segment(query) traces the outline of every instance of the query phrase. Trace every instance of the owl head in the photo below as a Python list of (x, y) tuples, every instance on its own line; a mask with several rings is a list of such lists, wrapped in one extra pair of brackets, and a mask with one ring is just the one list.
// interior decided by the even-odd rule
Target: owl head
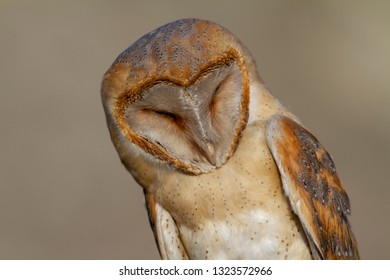
[(195, 19), (182, 19), (162, 26), (142, 37), (119, 55), (104, 75), (101, 90), (101, 96), (111, 137), (122, 161), (130, 169), (135, 157), (182, 172), (195, 175), (208, 172), (223, 165), (233, 154), (239, 142), (241, 133), (245, 127), (248, 119), (250, 82), (258, 78), (253, 58), (237, 37), (223, 27), (210, 21)]

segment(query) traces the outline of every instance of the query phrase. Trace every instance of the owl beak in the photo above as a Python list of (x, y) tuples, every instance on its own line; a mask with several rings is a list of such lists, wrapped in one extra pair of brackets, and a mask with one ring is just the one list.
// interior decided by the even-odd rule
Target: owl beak
[(211, 165), (216, 166), (216, 159), (215, 150), (212, 144), (208, 143), (207, 143), (205, 147), (201, 149), (203, 155), (208, 161)]

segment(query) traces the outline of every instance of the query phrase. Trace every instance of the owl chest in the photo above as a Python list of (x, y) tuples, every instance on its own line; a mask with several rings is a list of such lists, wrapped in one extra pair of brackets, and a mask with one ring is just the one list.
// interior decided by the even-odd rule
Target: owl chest
[(241, 147), (225, 166), (210, 173), (199, 176), (179, 176), (171, 180), (159, 189), (157, 197), (163, 207), (171, 214), (177, 225), (184, 246), (190, 254), (189, 258), (206, 259), (248, 259), (269, 258), (273, 259), (305, 257), (310, 259), (310, 255), (302, 229), (291, 209), (288, 201), (283, 193), (277, 169), (265, 143), (257, 137), (257, 144), (252, 152), (247, 151)]

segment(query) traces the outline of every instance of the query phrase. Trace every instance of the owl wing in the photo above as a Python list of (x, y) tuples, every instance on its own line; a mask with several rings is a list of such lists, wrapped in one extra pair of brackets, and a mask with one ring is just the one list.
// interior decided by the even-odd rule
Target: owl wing
[(301, 221), (310, 245), (313, 257), (321, 259), (359, 259), (357, 246), (348, 219), (350, 212), (349, 200), (336, 172), (335, 166), (329, 154), (313, 135), (299, 124), (286, 116), (275, 114), (267, 121), (266, 134), (267, 142), (279, 170), (284, 190), (294, 211)]
[(145, 192), (145, 202), (148, 212), (149, 219), (159, 251), (162, 259), (173, 259), (177, 260), (184, 259), (188, 259), (188, 256), (180, 238), (179, 232), (176, 224), (169, 212), (156, 202), (153, 194)]

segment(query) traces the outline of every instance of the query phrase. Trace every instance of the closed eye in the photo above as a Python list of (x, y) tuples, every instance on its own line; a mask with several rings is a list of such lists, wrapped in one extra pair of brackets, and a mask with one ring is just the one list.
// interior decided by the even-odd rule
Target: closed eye
[(217, 86), (215, 89), (213, 94), (215, 95), (216, 94), (219, 92), (219, 88), (220, 89), (223, 82), (222, 80)]
[(221, 92), (221, 89), (223, 85), (224, 81), (223, 79), (217, 86), (214, 91), (211, 98), (209, 105), (210, 114), (213, 121), (217, 109), (216, 106), (218, 98), (218, 96)]
[(170, 121), (170, 123), (174, 124), (176, 128), (183, 132), (186, 131), (186, 128), (184, 119), (180, 116), (171, 112), (163, 110), (152, 110), (152, 112), (156, 115), (160, 117), (162, 117), (169, 121)]
[(162, 110), (153, 110), (153, 112), (161, 116), (171, 118), (171, 119), (176, 121), (180, 119), (177, 115), (171, 112)]

